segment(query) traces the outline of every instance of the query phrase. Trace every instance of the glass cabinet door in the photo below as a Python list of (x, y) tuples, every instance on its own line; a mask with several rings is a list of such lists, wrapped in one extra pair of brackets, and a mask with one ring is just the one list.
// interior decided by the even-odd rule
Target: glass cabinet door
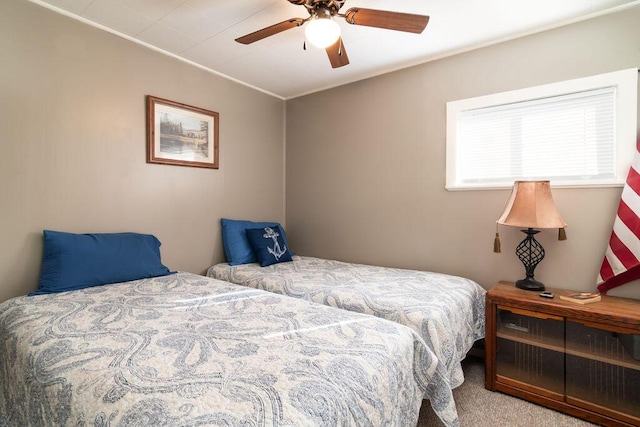
[(496, 353), (496, 372), (500, 381), (505, 382), (512, 380), (525, 384), (527, 388), (532, 387), (553, 392), (547, 396), (559, 400), (563, 400), (564, 390), (564, 318), (562, 317), (504, 306), (498, 306), (497, 316)]
[(592, 406), (602, 407), (640, 418), (640, 336), (602, 329), (602, 325), (585, 324), (567, 320), (566, 329), (566, 390), (567, 400), (576, 405), (588, 408)]

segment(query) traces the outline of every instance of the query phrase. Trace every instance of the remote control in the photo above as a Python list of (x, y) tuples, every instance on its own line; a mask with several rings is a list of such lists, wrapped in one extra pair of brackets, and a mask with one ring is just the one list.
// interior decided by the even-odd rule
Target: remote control
[(554, 298), (554, 294), (552, 292), (546, 291), (542, 291), (544, 292), (540, 293), (540, 297), (547, 298)]

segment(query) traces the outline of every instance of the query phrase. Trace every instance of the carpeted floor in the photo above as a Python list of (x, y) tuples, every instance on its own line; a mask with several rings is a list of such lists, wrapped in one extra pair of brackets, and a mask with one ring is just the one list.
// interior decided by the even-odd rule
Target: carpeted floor
[[(484, 360), (476, 357), (469, 357), (462, 362), (465, 375), (465, 382), (453, 391), (457, 407), (461, 427), (508, 427), (581, 427), (594, 426), (594, 424), (573, 417), (502, 393), (486, 390), (484, 386)], [(443, 425), (433, 412), (427, 400), (422, 407), (417, 427), (439, 427)]]

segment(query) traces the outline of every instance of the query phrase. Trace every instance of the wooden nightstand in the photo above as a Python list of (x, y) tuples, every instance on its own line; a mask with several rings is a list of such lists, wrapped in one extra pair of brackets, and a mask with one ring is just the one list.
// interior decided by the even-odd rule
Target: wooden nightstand
[(561, 300), (558, 296), (569, 294), (569, 290), (546, 288), (556, 295), (553, 299), (541, 298), (539, 293), (517, 289), (513, 283), (499, 281), (486, 295), (486, 379), (486, 389), (507, 393), (603, 425), (640, 426), (640, 326), (640, 300), (603, 296), (601, 301), (584, 305)]

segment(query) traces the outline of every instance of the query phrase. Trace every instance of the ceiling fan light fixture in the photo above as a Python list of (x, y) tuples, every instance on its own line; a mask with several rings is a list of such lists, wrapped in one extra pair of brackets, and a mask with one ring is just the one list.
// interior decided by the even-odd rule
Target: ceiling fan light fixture
[(319, 16), (312, 19), (306, 24), (305, 33), (306, 38), (309, 42), (316, 47), (324, 49), (334, 44), (339, 39), (341, 32), (340, 26), (330, 17)]
[(324, 50), (328, 57), (332, 68), (338, 68), (350, 64), (341, 35), (341, 26), (332, 19), (338, 17), (344, 19), (348, 24), (352, 25), (385, 29), (419, 34), (423, 32), (429, 20), (429, 16), (365, 8), (353, 7), (343, 13), (339, 11), (348, 0), (287, 0), (292, 4), (298, 6), (304, 6), (309, 15), (307, 18), (292, 18), (263, 28), (235, 39), (237, 43), (250, 44), (291, 29), (305, 25), (305, 41), (303, 45), (304, 50), (310, 44)]

